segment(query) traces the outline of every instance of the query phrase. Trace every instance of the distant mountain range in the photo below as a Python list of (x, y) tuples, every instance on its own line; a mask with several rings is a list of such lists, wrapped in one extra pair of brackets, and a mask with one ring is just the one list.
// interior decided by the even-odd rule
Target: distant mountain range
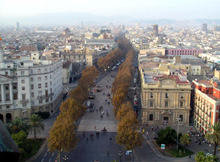
[[(103, 25), (111, 23), (116, 24), (127, 24), (139, 22), (145, 24), (171, 24), (180, 22), (179, 20), (165, 19), (150, 19), (138, 18), (134, 18), (127, 16), (120, 16), (122, 15), (116, 16), (108, 16), (110, 17), (105, 16), (101, 16), (87, 13), (71, 12), (68, 12), (64, 13), (57, 13), (43, 14), (32, 16), (20, 17), (14, 18), (6, 17), (8, 18), (0, 17), (0, 24), (10, 25), (14, 25), (14, 22), (19, 21), (21, 26), (28, 25), (46, 25), (44, 26), (51, 25), (76, 25), (74, 24), (80, 25), (82, 21), (85, 25), (92, 24)], [(201, 24), (201, 23), (216, 24), (220, 24), (220, 19), (197, 19), (193, 20), (187, 20), (181, 21), (186, 23), (191, 22)]]

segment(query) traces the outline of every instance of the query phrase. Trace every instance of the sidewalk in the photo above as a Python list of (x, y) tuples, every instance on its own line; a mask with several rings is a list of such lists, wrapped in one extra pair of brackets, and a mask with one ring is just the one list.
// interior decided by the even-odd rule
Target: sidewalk
[[(206, 155), (206, 153), (210, 153), (212, 154), (214, 149), (214, 145), (212, 143), (210, 148), (210, 145), (207, 143), (201, 143), (201, 145), (200, 145), (195, 142), (193, 135), (191, 138), (191, 144), (188, 146), (186, 148), (194, 152), (194, 157), (199, 151), (203, 151)], [(157, 126), (154, 126), (153, 128), (153, 132), (152, 130), (152, 126), (143, 126), (145, 133), (144, 131), (144, 135), (147, 141), (148, 140), (153, 140), (153, 136), (155, 135), (156, 137), (158, 130), (156, 131)], [(187, 131), (188, 131), (192, 128), (193, 131), (196, 129), (192, 126), (186, 126), (182, 125), (180, 126), (179, 127), (179, 132), (181, 132), (183, 134), (187, 133)], [(169, 126), (174, 129), (177, 130), (177, 126), (173, 125), (164, 125), (162, 126), (158, 126), (159, 128), (159, 130), (163, 128), (165, 128)], [(220, 154), (217, 150), (217, 156), (219, 156)]]
[(192, 155), (190, 159), (188, 156), (182, 158), (178, 158), (166, 156), (161, 153), (155, 146), (152, 141), (153, 140), (148, 140), (145, 134), (143, 136), (147, 143), (149, 144), (151, 148), (157, 155), (158, 156), (168, 161), (177, 162), (191, 162), (196, 160), (194, 160), (195, 158), (195, 154)]

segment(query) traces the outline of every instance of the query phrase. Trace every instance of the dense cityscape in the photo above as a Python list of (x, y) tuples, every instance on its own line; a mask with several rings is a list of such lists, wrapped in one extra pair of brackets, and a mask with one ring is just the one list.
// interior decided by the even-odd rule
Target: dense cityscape
[(181, 20), (161, 19), (153, 20), (137, 19), (126, 17), (110, 18), (93, 16), (89, 13), (72, 20), (62, 19), (65, 14), (57, 17), (57, 24), (52, 22), (50, 14), (44, 21), (41, 14), (42, 23), (38, 22), (37, 16), (31, 20), (23, 18), (16, 20), (9, 18), (0, 20), (0, 162), (119, 162), (208, 162), (219, 162), (220, 151), (219, 146), (220, 140), (220, 19), (197, 19)]

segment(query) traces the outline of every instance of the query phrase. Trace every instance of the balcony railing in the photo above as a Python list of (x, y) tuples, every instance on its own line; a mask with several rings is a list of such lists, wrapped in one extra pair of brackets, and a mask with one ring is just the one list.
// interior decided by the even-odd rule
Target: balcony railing
[(24, 104), (26, 104), (30, 101), (27, 99), (23, 99), (19, 101), (21, 102), (19, 103)]

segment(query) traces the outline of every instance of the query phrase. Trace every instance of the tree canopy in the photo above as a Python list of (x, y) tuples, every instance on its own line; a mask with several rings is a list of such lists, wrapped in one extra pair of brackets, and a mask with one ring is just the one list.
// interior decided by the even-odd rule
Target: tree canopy
[(158, 137), (157, 142), (159, 144), (171, 144), (175, 142), (176, 140), (176, 134), (177, 136), (176, 130), (170, 127), (167, 127), (164, 129), (159, 130), (158, 134), (157, 132)]
[(212, 127), (212, 132), (210, 132), (206, 133), (205, 138), (207, 141), (214, 144), (214, 148), (213, 155), (216, 155), (216, 149), (218, 145), (218, 144), (220, 141), (220, 123), (218, 122), (213, 126)]

